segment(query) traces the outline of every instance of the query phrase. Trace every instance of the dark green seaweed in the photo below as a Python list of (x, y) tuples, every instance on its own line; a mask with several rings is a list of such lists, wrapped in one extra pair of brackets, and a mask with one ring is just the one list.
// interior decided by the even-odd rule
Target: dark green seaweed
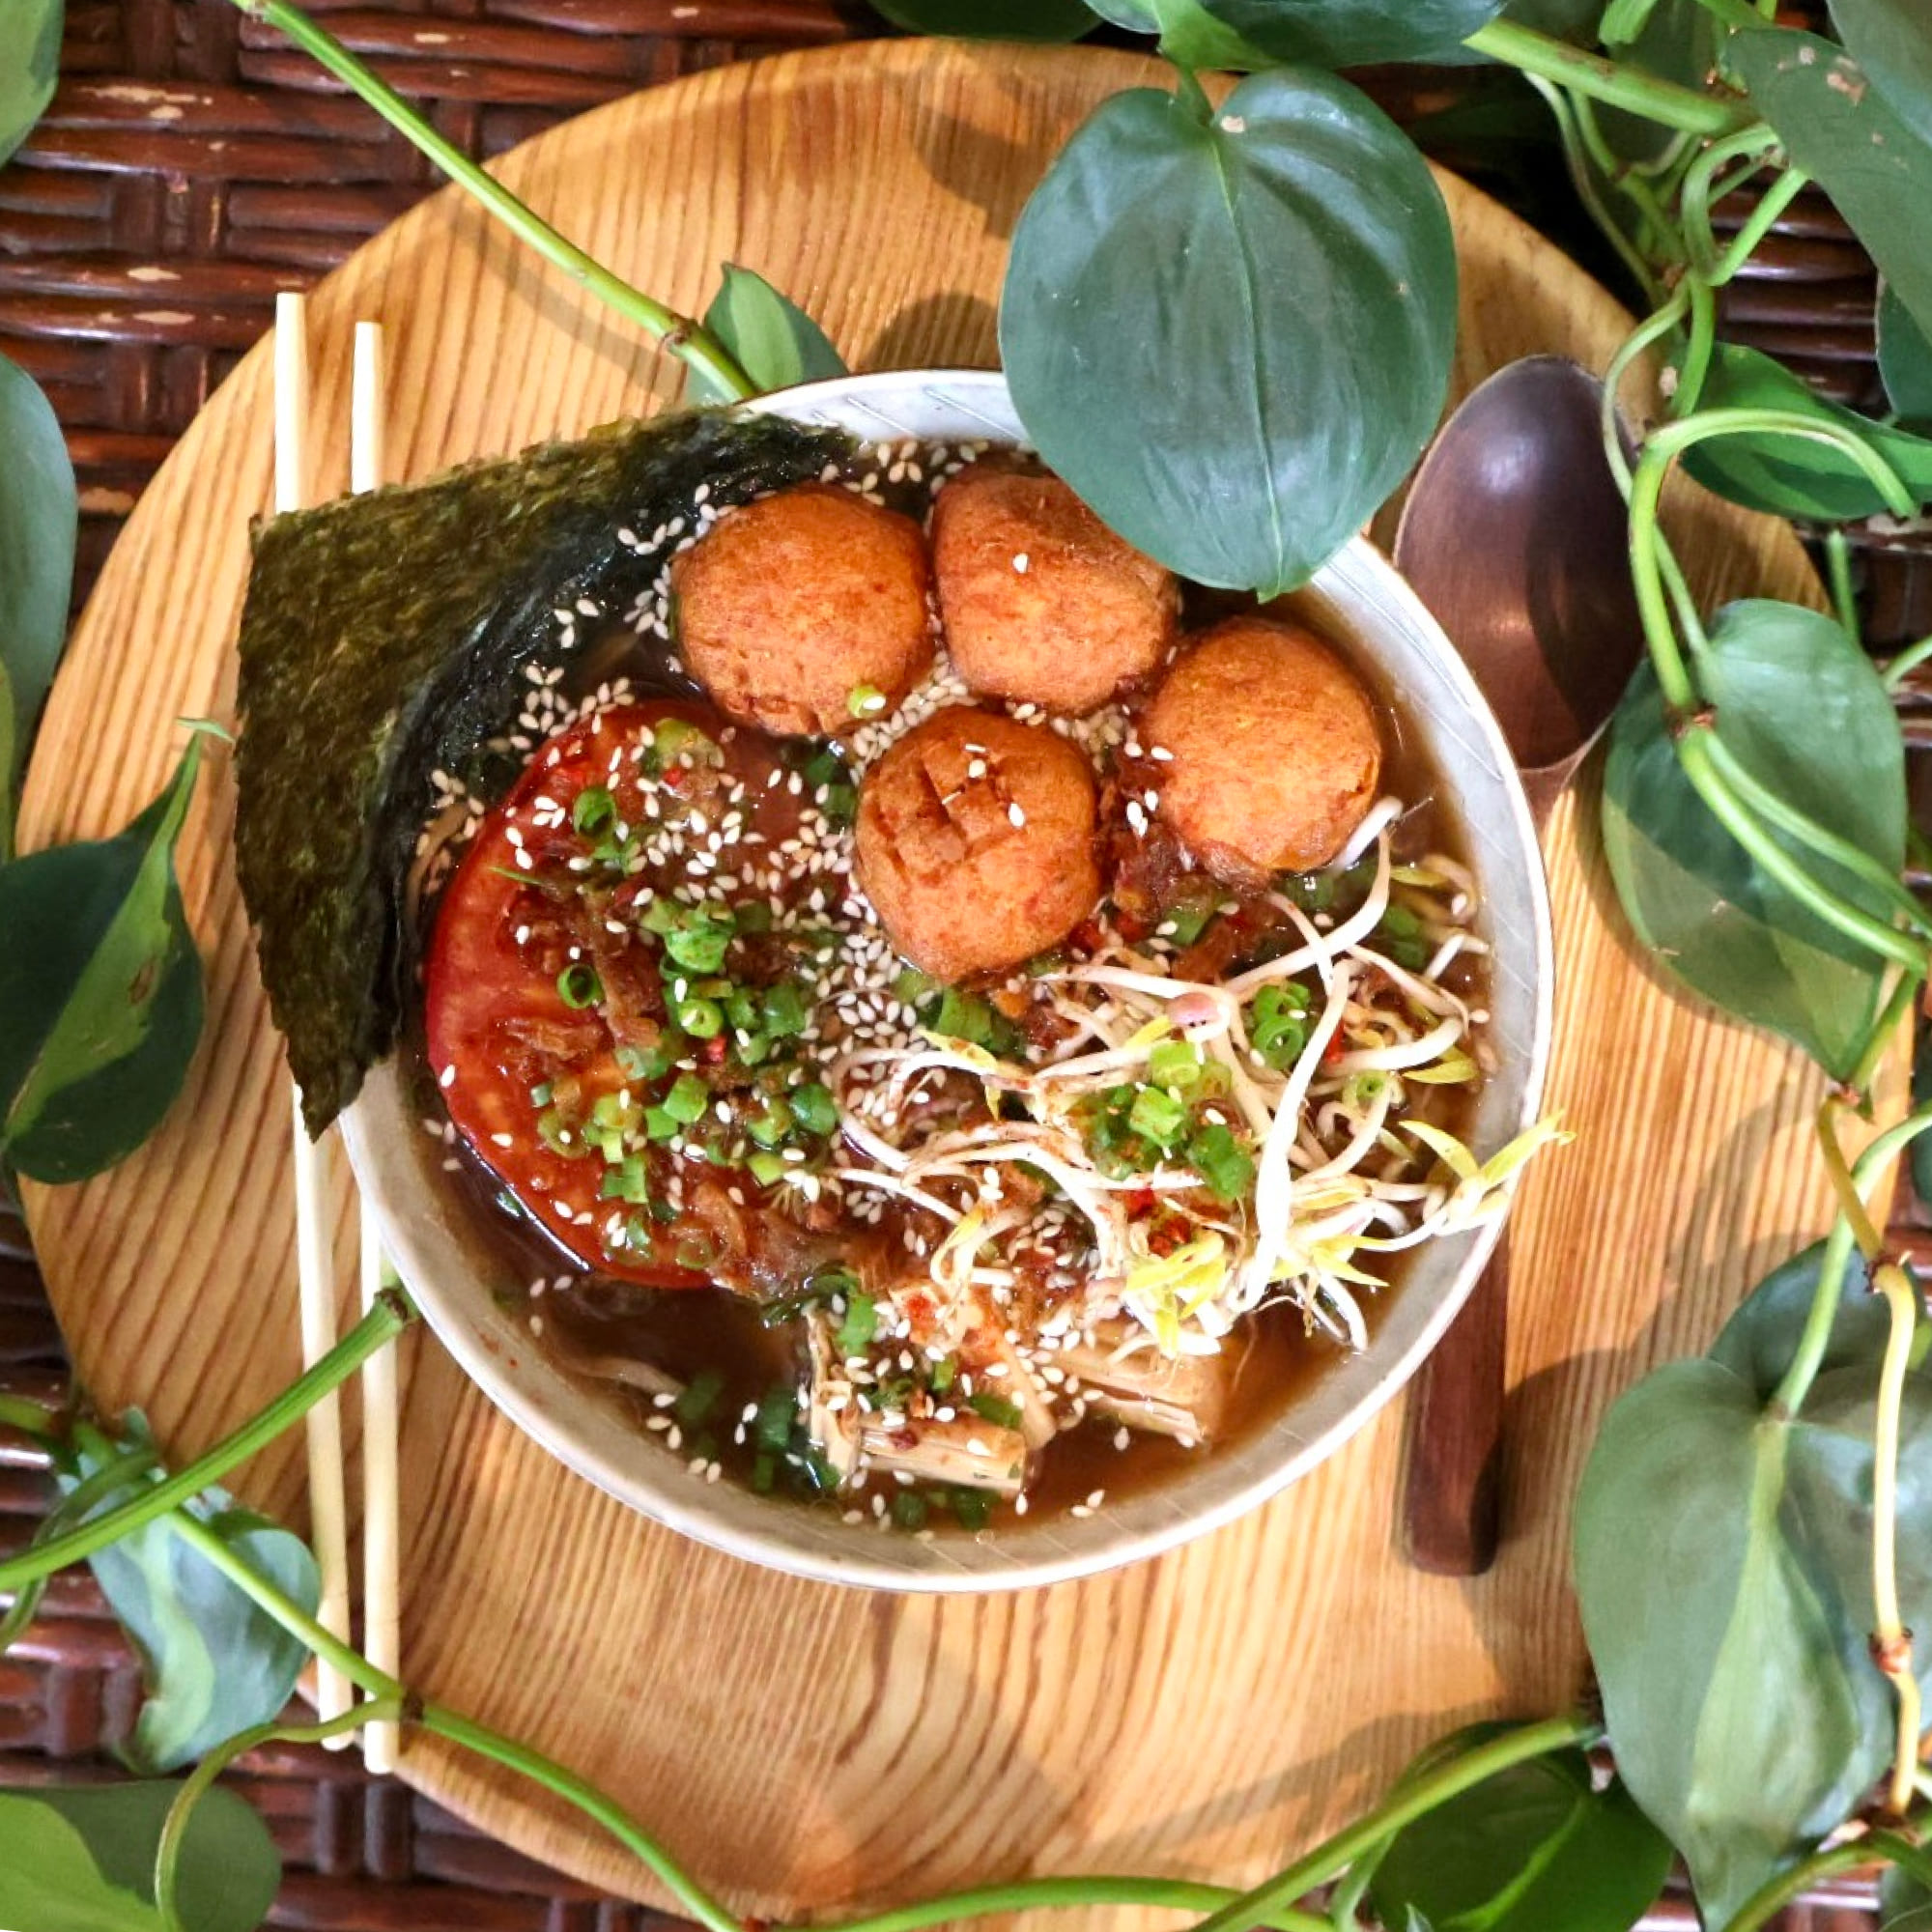
[(700, 484), (723, 505), (809, 478), (851, 450), (844, 438), (762, 416), (737, 418), (702, 412), (598, 430), (588, 439), (274, 518), (258, 528), (240, 638), (237, 861), (273, 1018), (284, 1038), (310, 1132), (319, 1134), (358, 1091), (364, 1074), (395, 1043), (412, 972), (402, 909), (418, 836), (433, 805), (432, 772), (473, 775), (484, 748), (506, 733), (529, 692), (525, 667), (561, 665), (592, 643), (593, 624), (562, 635), (554, 612), (586, 598), (615, 616), (658, 576), (665, 554), (619, 543), (618, 529), (646, 534), (691, 510)]

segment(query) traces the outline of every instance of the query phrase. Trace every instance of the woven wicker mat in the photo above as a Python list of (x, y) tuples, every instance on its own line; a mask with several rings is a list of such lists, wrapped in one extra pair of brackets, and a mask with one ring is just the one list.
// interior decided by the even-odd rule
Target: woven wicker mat
[[(0, 176), (0, 348), (43, 383), (67, 429), (83, 495), (78, 594), (83, 596), (142, 486), (213, 388), (270, 323), (276, 290), (310, 285), (437, 184), (413, 150), (227, 0), (70, 0), (62, 89), (32, 141)], [(489, 156), (599, 101), (724, 61), (877, 32), (861, 0), (314, 0), (312, 7), (469, 154)], [(271, 1922), (330, 1932), (627, 1932), (677, 1922), (595, 1894), (478, 1834), (395, 1780), (369, 1778), (353, 1755), (286, 1747), (245, 1757), (232, 1781), (268, 1818), (289, 1868)], [(70, 1575), (49, 1589), (40, 1623), (0, 1663), (0, 1787), (109, 1777), (139, 1701), (138, 1666), (89, 1577)], [(1821, 197), (1802, 196), (1725, 303), (1725, 331), (1778, 355), (1842, 401), (1876, 404), (1872, 267)], [(0, 1389), (52, 1396), (67, 1377), (60, 1341), (18, 1223), (0, 1216)], [(1866, 530), (1857, 546), (1862, 602), (1877, 649), (1932, 632), (1932, 553), (1920, 531)], [(1496, 78), (1469, 69), (1435, 74), (1400, 70), (1364, 77), (1398, 120), (1435, 123)], [(45, 1506), (45, 1474), (0, 1433), (0, 1553), (23, 1547)], [(1820, 1896), (1780, 1920), (1786, 1932), (1867, 1932), (1870, 1895), (1854, 1888)], [(1932, 757), (1919, 751), (1913, 765), (1918, 822), (1932, 824)], [(1432, 151), (1510, 195), (1448, 132)], [(1932, 696), (1909, 722), (1915, 743), (1932, 747)], [(1673, 1895), (1650, 1922), (1690, 1927), (1689, 1904)], [(1914, 1204), (1904, 1237), (1923, 1243), (1924, 1217)]]

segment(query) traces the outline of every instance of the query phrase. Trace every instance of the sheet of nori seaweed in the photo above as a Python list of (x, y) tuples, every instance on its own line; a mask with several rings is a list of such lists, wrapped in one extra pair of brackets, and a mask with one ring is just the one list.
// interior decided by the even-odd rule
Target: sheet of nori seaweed
[[(619, 544), (616, 531), (650, 532), (691, 509), (700, 484), (721, 506), (809, 478), (852, 448), (845, 438), (770, 418), (698, 412), (599, 430), (587, 439), (277, 517), (258, 527), (240, 638), (237, 861), (266, 989), (313, 1135), (355, 1098), (366, 1071), (393, 1046), (412, 975), (403, 924), (404, 895), (419, 833), (433, 807), (432, 772), (473, 773), (480, 747), (508, 731), (529, 690), (524, 667), (568, 662), (554, 612), (587, 596), (615, 615), (657, 576), (663, 557)], [(578, 625), (576, 650), (589, 646), (593, 626)]]

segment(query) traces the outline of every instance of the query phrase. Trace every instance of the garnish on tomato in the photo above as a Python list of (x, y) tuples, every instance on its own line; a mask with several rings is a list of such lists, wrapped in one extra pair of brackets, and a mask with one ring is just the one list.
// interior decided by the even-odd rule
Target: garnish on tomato
[(644, 938), (639, 916), (653, 895), (637, 858), (649, 828), (644, 794), (652, 782), (694, 774), (678, 765), (659, 773), (661, 743), (711, 746), (696, 707), (668, 702), (615, 707), (552, 740), (480, 828), (443, 893), (424, 971), (427, 1055), (451, 1120), (474, 1152), (572, 1257), (594, 1271), (662, 1287), (704, 1286), (694, 1229), (673, 1207), (666, 1140), (684, 1129), (710, 1091), (671, 1057), (689, 1049), (667, 1016), (655, 943)]

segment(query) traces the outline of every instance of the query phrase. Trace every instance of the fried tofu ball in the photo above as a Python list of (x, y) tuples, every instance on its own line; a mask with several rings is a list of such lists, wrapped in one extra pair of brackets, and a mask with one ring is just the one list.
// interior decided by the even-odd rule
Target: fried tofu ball
[(1177, 661), (1144, 716), (1140, 732), (1148, 745), (1170, 752), (1158, 812), (1208, 869), (1236, 883), (1276, 871), (1303, 872), (1335, 859), (1375, 800), (1381, 756), (1380, 735), (1371, 696), (1341, 656), (1308, 630), (1291, 622), (1257, 615), (1233, 617), (1210, 628)]
[(809, 483), (726, 512), (706, 535), (673, 562), (671, 578), (677, 638), (687, 665), (722, 710), (741, 722), (781, 734), (828, 735), (853, 727), (853, 695), (868, 688), (884, 697), (865, 715), (884, 716), (896, 706), (932, 663), (925, 542), (917, 523), (840, 487)]
[(1095, 906), (1102, 891), (1096, 854), (1096, 789), (1091, 766), (1081, 750), (1053, 731), (973, 707), (944, 708), (897, 740), (862, 781), (856, 832), (857, 870), (862, 885), (904, 957), (932, 977), (948, 982), (1011, 967), (1061, 942)]
[(975, 691), (1076, 716), (1108, 702), (1124, 682), (1149, 675), (1161, 665), (1173, 638), (1179, 600), (1174, 576), (1114, 534), (1059, 478), (974, 468), (944, 486), (936, 497), (931, 521), (934, 576), (951, 654), (961, 676)]

